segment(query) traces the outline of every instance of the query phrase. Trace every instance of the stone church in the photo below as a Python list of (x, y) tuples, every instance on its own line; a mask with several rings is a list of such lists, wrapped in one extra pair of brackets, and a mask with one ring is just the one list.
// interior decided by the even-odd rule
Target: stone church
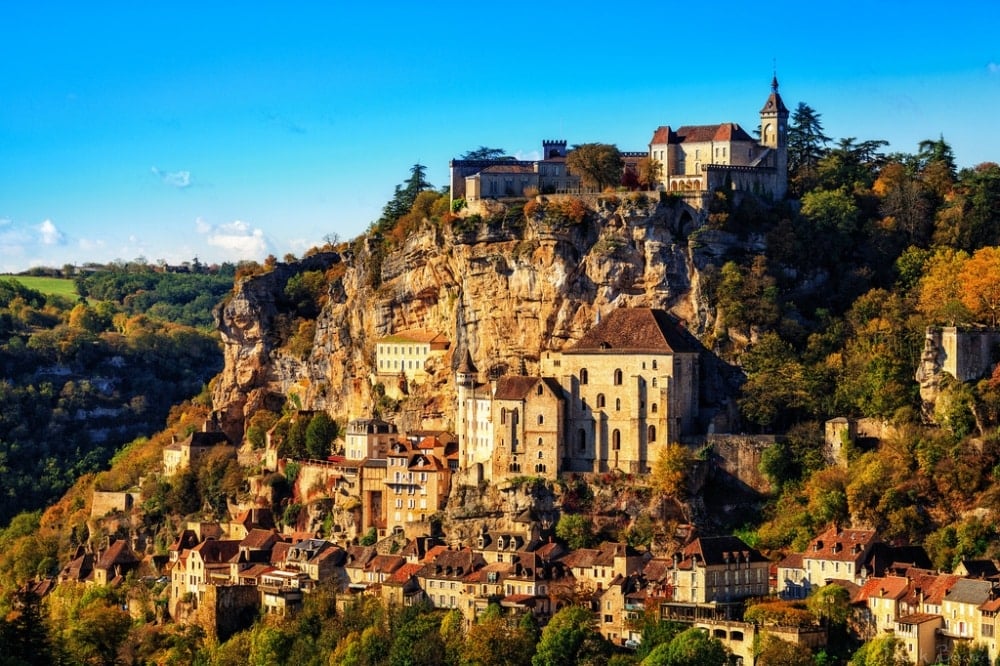
[(665, 311), (647, 308), (622, 308), (613, 311), (573, 345), (561, 351), (546, 352), (541, 360), (540, 377), (502, 376), (481, 384), (469, 354), (456, 372), (458, 404), (456, 418), (461, 466), (468, 468), (481, 464), (483, 476), (495, 481), (520, 475), (556, 478), (561, 472), (606, 472), (647, 473), (662, 446), (694, 432), (698, 413), (699, 351), (676, 320)]

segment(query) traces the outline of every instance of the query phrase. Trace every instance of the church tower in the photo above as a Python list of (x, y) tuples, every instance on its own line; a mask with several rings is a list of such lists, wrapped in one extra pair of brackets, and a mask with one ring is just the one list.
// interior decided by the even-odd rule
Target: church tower
[(776, 171), (776, 179), (774, 191), (775, 200), (783, 199), (787, 191), (788, 173), (787, 139), (789, 113), (778, 91), (778, 81), (775, 74), (772, 80), (771, 88), (772, 92), (760, 112), (761, 124), (760, 128), (761, 144), (774, 150), (775, 154), (774, 164)]

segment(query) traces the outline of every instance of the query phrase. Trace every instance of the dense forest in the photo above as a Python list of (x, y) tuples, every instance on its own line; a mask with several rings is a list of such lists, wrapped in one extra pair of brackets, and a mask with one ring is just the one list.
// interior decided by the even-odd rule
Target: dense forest
[(232, 287), (233, 274), (159, 274), (148, 267), (132, 264), (91, 272), (77, 280), (79, 298), (75, 302), (25, 287), (14, 278), (0, 279), (0, 443), (0, 525), (6, 525), (15, 514), (42, 508), (63, 494), (79, 476), (104, 469), (113, 454), (133, 438), (161, 430), (170, 407), (203, 391), (208, 380), (221, 369), (222, 359), (215, 333), (210, 330), (211, 310)]
[[(1000, 372), (979, 381), (946, 383), (933, 407), (922, 404), (914, 376), (928, 325), (997, 326), (1000, 309), (1000, 167), (993, 162), (960, 169), (944, 137), (921, 142), (914, 153), (885, 153), (885, 141), (827, 138), (818, 112), (800, 103), (793, 114), (789, 138), (790, 200), (773, 204), (748, 197), (736, 204), (725, 191), (716, 192), (706, 227), (765, 239), (762, 252), (739, 252), (706, 269), (704, 287), (723, 326), (702, 343), (745, 375), (737, 406), (748, 430), (779, 435), (763, 457), (762, 470), (775, 490), (728, 528), (774, 557), (804, 545), (829, 523), (868, 525), (890, 542), (923, 545), (937, 568), (950, 569), (963, 557), (1000, 557), (1000, 536), (990, 514), (1000, 508)], [(219, 644), (195, 628), (161, 623), (160, 588), (132, 579), (119, 589), (61, 587), (43, 602), (13, 590), (34, 574), (50, 573), (83, 538), (70, 527), (93, 478), (82, 480), (48, 512), (19, 514), (0, 535), (0, 581), (7, 593), (0, 637), (17, 663), (396, 664), (643, 664), (648, 666), (722, 663), (719, 641), (647, 617), (640, 652), (618, 653), (594, 630), (590, 611), (569, 605), (542, 630), (529, 621), (516, 624), (493, 608), (466, 631), (453, 615), (424, 607), (390, 608), (361, 597), (340, 613), (329, 590), (312, 594), (296, 618), (269, 618)], [(74, 414), (104, 406), (121, 425), (142, 414), (162, 424), (170, 405), (196, 394), (220, 362), (213, 338), (202, 331), (157, 319), (154, 312), (204, 326), (202, 306), (182, 295), (216, 293), (181, 281), (160, 287), (145, 282), (149, 275), (95, 275), (80, 279), (81, 303), (62, 303), (0, 281), (0, 352), (7, 375), (0, 434), (0, 474), (5, 486), (4, 523), (17, 510), (50, 501), (79, 474), (100, 469), (114, 449), (113, 440), (97, 441), (91, 428), (72, 428)], [(418, 224), (469, 225), (416, 166), (370, 230), (372, 262), (398, 247)], [(241, 477), (230, 467), (198, 468), (186, 480), (142, 485), (144, 508), (163, 529), (196, 511), (214, 496), (240, 493)], [(872, 417), (891, 426), (877, 449), (848, 448), (848, 466), (829, 466), (821, 453), (824, 421), (834, 416)], [(118, 455), (108, 487), (137, 483), (146, 465), (156, 464), (156, 445), (138, 440)], [(779, 643), (762, 645), (759, 664), (839, 664), (847, 656), (787, 652)], [(297, 304), (288, 326), (307, 326), (323, 284), (296, 284), (287, 296)], [(860, 666), (899, 663), (892, 640), (881, 638), (855, 653), (851, 662)], [(203, 398), (171, 412), (166, 434), (186, 431), (205, 410)], [(661, 474), (658, 491), (683, 501), (683, 456)], [(135, 619), (120, 609), (127, 595), (149, 597), (147, 615)], [(280, 416), (268, 413), (249, 425), (248, 437), (255, 445)], [(588, 214), (581, 204), (550, 213), (572, 220)], [(130, 377), (101, 382), (123, 363)], [(518, 214), (542, 214), (529, 202)], [(308, 449), (304, 425), (295, 441)], [(268, 270), (266, 266), (245, 267), (244, 274)], [(29, 495), (36, 503), (13, 503)]]

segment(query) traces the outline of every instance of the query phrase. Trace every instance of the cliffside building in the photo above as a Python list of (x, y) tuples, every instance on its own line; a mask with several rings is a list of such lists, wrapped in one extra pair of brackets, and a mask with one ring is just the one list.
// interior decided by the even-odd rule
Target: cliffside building
[(678, 322), (665, 311), (646, 308), (624, 308), (613, 311), (574, 345), (560, 352), (546, 352), (541, 360), (541, 377), (511, 376), (499, 377), (486, 384), (477, 383), (474, 364), (468, 354), (456, 373), (458, 400), (456, 420), (461, 465), (464, 469), (482, 463), (484, 476), (497, 480), (523, 475), (554, 478), (563, 471), (647, 473), (661, 445), (695, 431), (698, 411), (699, 351), (684, 334)]
[(414, 330), (397, 333), (380, 339), (376, 344), (376, 364), (378, 376), (403, 376), (410, 382), (422, 383), (428, 376), (425, 370), (426, 363), (432, 358), (442, 356), (446, 353), (450, 345), (449, 341), (442, 335), (431, 331)]
[(760, 112), (760, 141), (756, 140), (738, 124), (730, 122), (711, 125), (684, 126), (673, 129), (669, 126), (660, 126), (655, 130), (649, 145), (649, 157), (661, 165), (660, 187), (669, 193), (698, 195), (722, 188), (750, 192), (776, 200), (782, 199), (787, 191), (787, 128), (788, 112), (778, 91), (777, 77), (772, 80), (772, 91)]

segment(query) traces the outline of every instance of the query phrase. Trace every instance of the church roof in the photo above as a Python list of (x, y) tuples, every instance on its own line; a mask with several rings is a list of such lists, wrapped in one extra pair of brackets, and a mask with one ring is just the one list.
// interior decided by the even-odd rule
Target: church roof
[(736, 123), (723, 123), (708, 125), (683, 126), (674, 131), (668, 126), (660, 126), (654, 133), (651, 144), (677, 144), (682, 143), (723, 142), (746, 141), (755, 143), (755, 139), (751, 136)]
[(783, 113), (787, 114), (788, 110), (778, 92), (778, 82), (776, 76), (772, 80), (772, 91), (766, 102), (764, 107), (761, 109), (761, 113), (765, 113), (777, 111), (779, 113)]
[(493, 396), (495, 400), (521, 400), (525, 398), (531, 390), (536, 386), (538, 382), (542, 382), (549, 386), (549, 389), (557, 395), (561, 395), (561, 390), (552, 378), (543, 378), (527, 376), (502, 376), (497, 381), (497, 385), (496, 390)]
[(477, 374), (478, 370), (475, 365), (470, 353), (468, 349), (466, 349), (464, 357), (456, 370), (457, 373), (464, 374)]
[(647, 353), (670, 354), (696, 351), (692, 344), (687, 341), (683, 335), (683, 328), (680, 323), (664, 310), (648, 308), (621, 308), (614, 310), (564, 353)]

